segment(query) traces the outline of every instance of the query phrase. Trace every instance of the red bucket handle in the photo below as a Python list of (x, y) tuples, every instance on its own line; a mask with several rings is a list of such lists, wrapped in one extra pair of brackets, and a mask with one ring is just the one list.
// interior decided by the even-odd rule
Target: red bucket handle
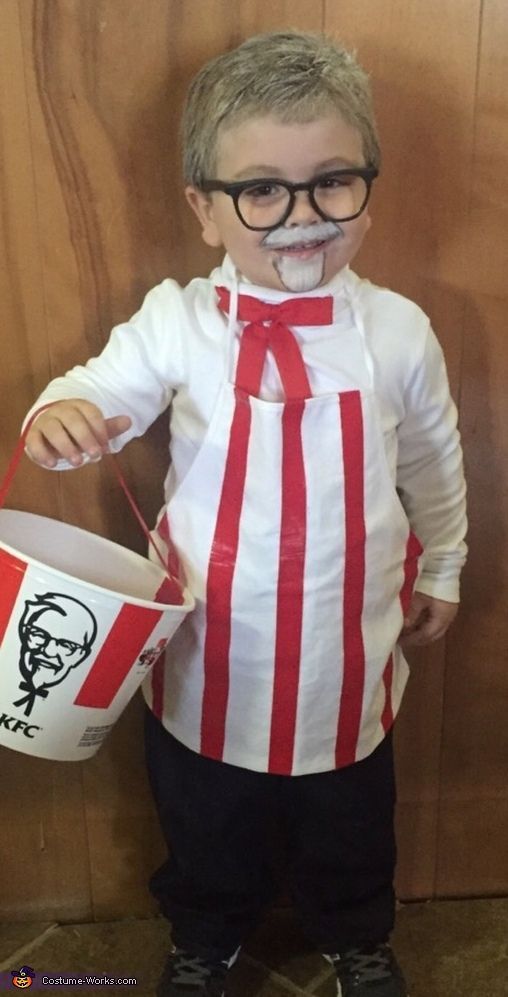
[[(171, 585), (170, 589), (164, 582), (164, 602), (167, 598), (176, 604), (182, 604), (184, 600), (181, 583), (170, 571), (159, 548), (155, 542), (140, 510), (126, 482), (115, 456), (110, 454), (113, 469), (133, 513), (146, 539), (156, 554)], [(49, 403), (36, 411), (29, 420), (22, 433), (13, 453), (5, 474), (0, 484), (0, 510), (4, 505), (5, 501), (13, 480), (25, 451), (25, 444), (27, 435), (35, 419), (46, 409), (55, 403)]]

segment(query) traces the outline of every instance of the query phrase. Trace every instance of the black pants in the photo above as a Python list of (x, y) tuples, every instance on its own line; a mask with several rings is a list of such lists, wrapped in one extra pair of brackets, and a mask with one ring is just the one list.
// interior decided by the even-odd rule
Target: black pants
[(395, 846), (393, 824), (395, 798), (392, 740), (389, 735), (369, 758), (343, 769), (313, 775), (287, 776), (260, 773), (206, 758), (180, 744), (148, 710), (146, 722), (146, 753), (150, 781), (170, 859), (151, 877), (150, 888), (172, 926), (172, 941), (178, 946), (215, 959), (232, 955), (278, 892), (281, 848), (285, 856), (287, 881), (303, 930), (319, 951), (330, 953), (386, 939), (393, 927)]

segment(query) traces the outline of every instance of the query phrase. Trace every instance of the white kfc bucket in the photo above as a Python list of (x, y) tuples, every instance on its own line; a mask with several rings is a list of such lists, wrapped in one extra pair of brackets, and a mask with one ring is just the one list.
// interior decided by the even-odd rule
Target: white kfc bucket
[[(193, 597), (159, 565), (104, 538), (67, 524), (33, 514), (0, 508), (0, 745), (40, 757), (58, 760), (84, 760), (95, 753), (135, 692), (164, 651), (173, 634), (194, 605)], [(0, 495), (0, 506), (14, 473), (12, 463)]]

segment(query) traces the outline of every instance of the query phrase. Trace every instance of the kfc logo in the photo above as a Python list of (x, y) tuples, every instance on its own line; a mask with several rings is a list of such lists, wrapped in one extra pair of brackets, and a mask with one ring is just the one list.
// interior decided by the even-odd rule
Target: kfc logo
[(45, 593), (25, 602), (25, 608), (18, 627), (21, 646), (19, 664), (22, 679), (18, 689), (27, 694), (12, 704), (18, 707), (25, 706), (24, 715), (29, 716), (38, 697), (46, 698), (50, 688), (61, 683), (72, 670), (82, 663), (90, 654), (97, 632), (97, 624), (94, 616), (81, 602), (69, 596), (56, 593)]
[(147, 648), (140, 656), (138, 660), (139, 664), (147, 669), (152, 667), (165, 650), (168, 643), (168, 639), (160, 639), (155, 647)]

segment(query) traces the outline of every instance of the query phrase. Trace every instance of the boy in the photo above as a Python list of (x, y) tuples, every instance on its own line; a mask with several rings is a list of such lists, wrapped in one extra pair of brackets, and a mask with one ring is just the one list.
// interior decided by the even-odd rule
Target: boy
[(171, 558), (177, 554), (197, 607), (173, 639), (165, 666), (144, 683), (148, 706), (146, 745), (150, 779), (170, 855), (151, 887), (172, 924), (173, 946), (157, 991), (159, 997), (220, 997), (242, 941), (274, 894), (273, 829), (283, 834), (291, 889), (305, 931), (334, 967), (342, 997), (405, 997), (407, 987), (388, 942), (394, 919), (394, 789), (391, 729), (408, 673), (399, 642), (423, 644), (444, 635), (458, 608), (458, 579), (465, 557), (464, 485), (459, 440), (442, 354), (426, 317), (413, 303), (356, 277), (348, 268), (371, 224), (366, 205), (380, 162), (367, 78), (351, 56), (328, 40), (295, 31), (255, 37), (203, 67), (190, 88), (183, 126), (186, 194), (208, 245), (226, 247), (224, 265), (182, 289), (169, 279), (150, 292), (133, 320), (116, 328), (102, 355), (53, 382), (35, 405), (55, 403), (37, 418), (26, 441), (30, 457), (47, 467), (78, 466), (141, 433), (171, 403), (171, 460), (157, 532)]

